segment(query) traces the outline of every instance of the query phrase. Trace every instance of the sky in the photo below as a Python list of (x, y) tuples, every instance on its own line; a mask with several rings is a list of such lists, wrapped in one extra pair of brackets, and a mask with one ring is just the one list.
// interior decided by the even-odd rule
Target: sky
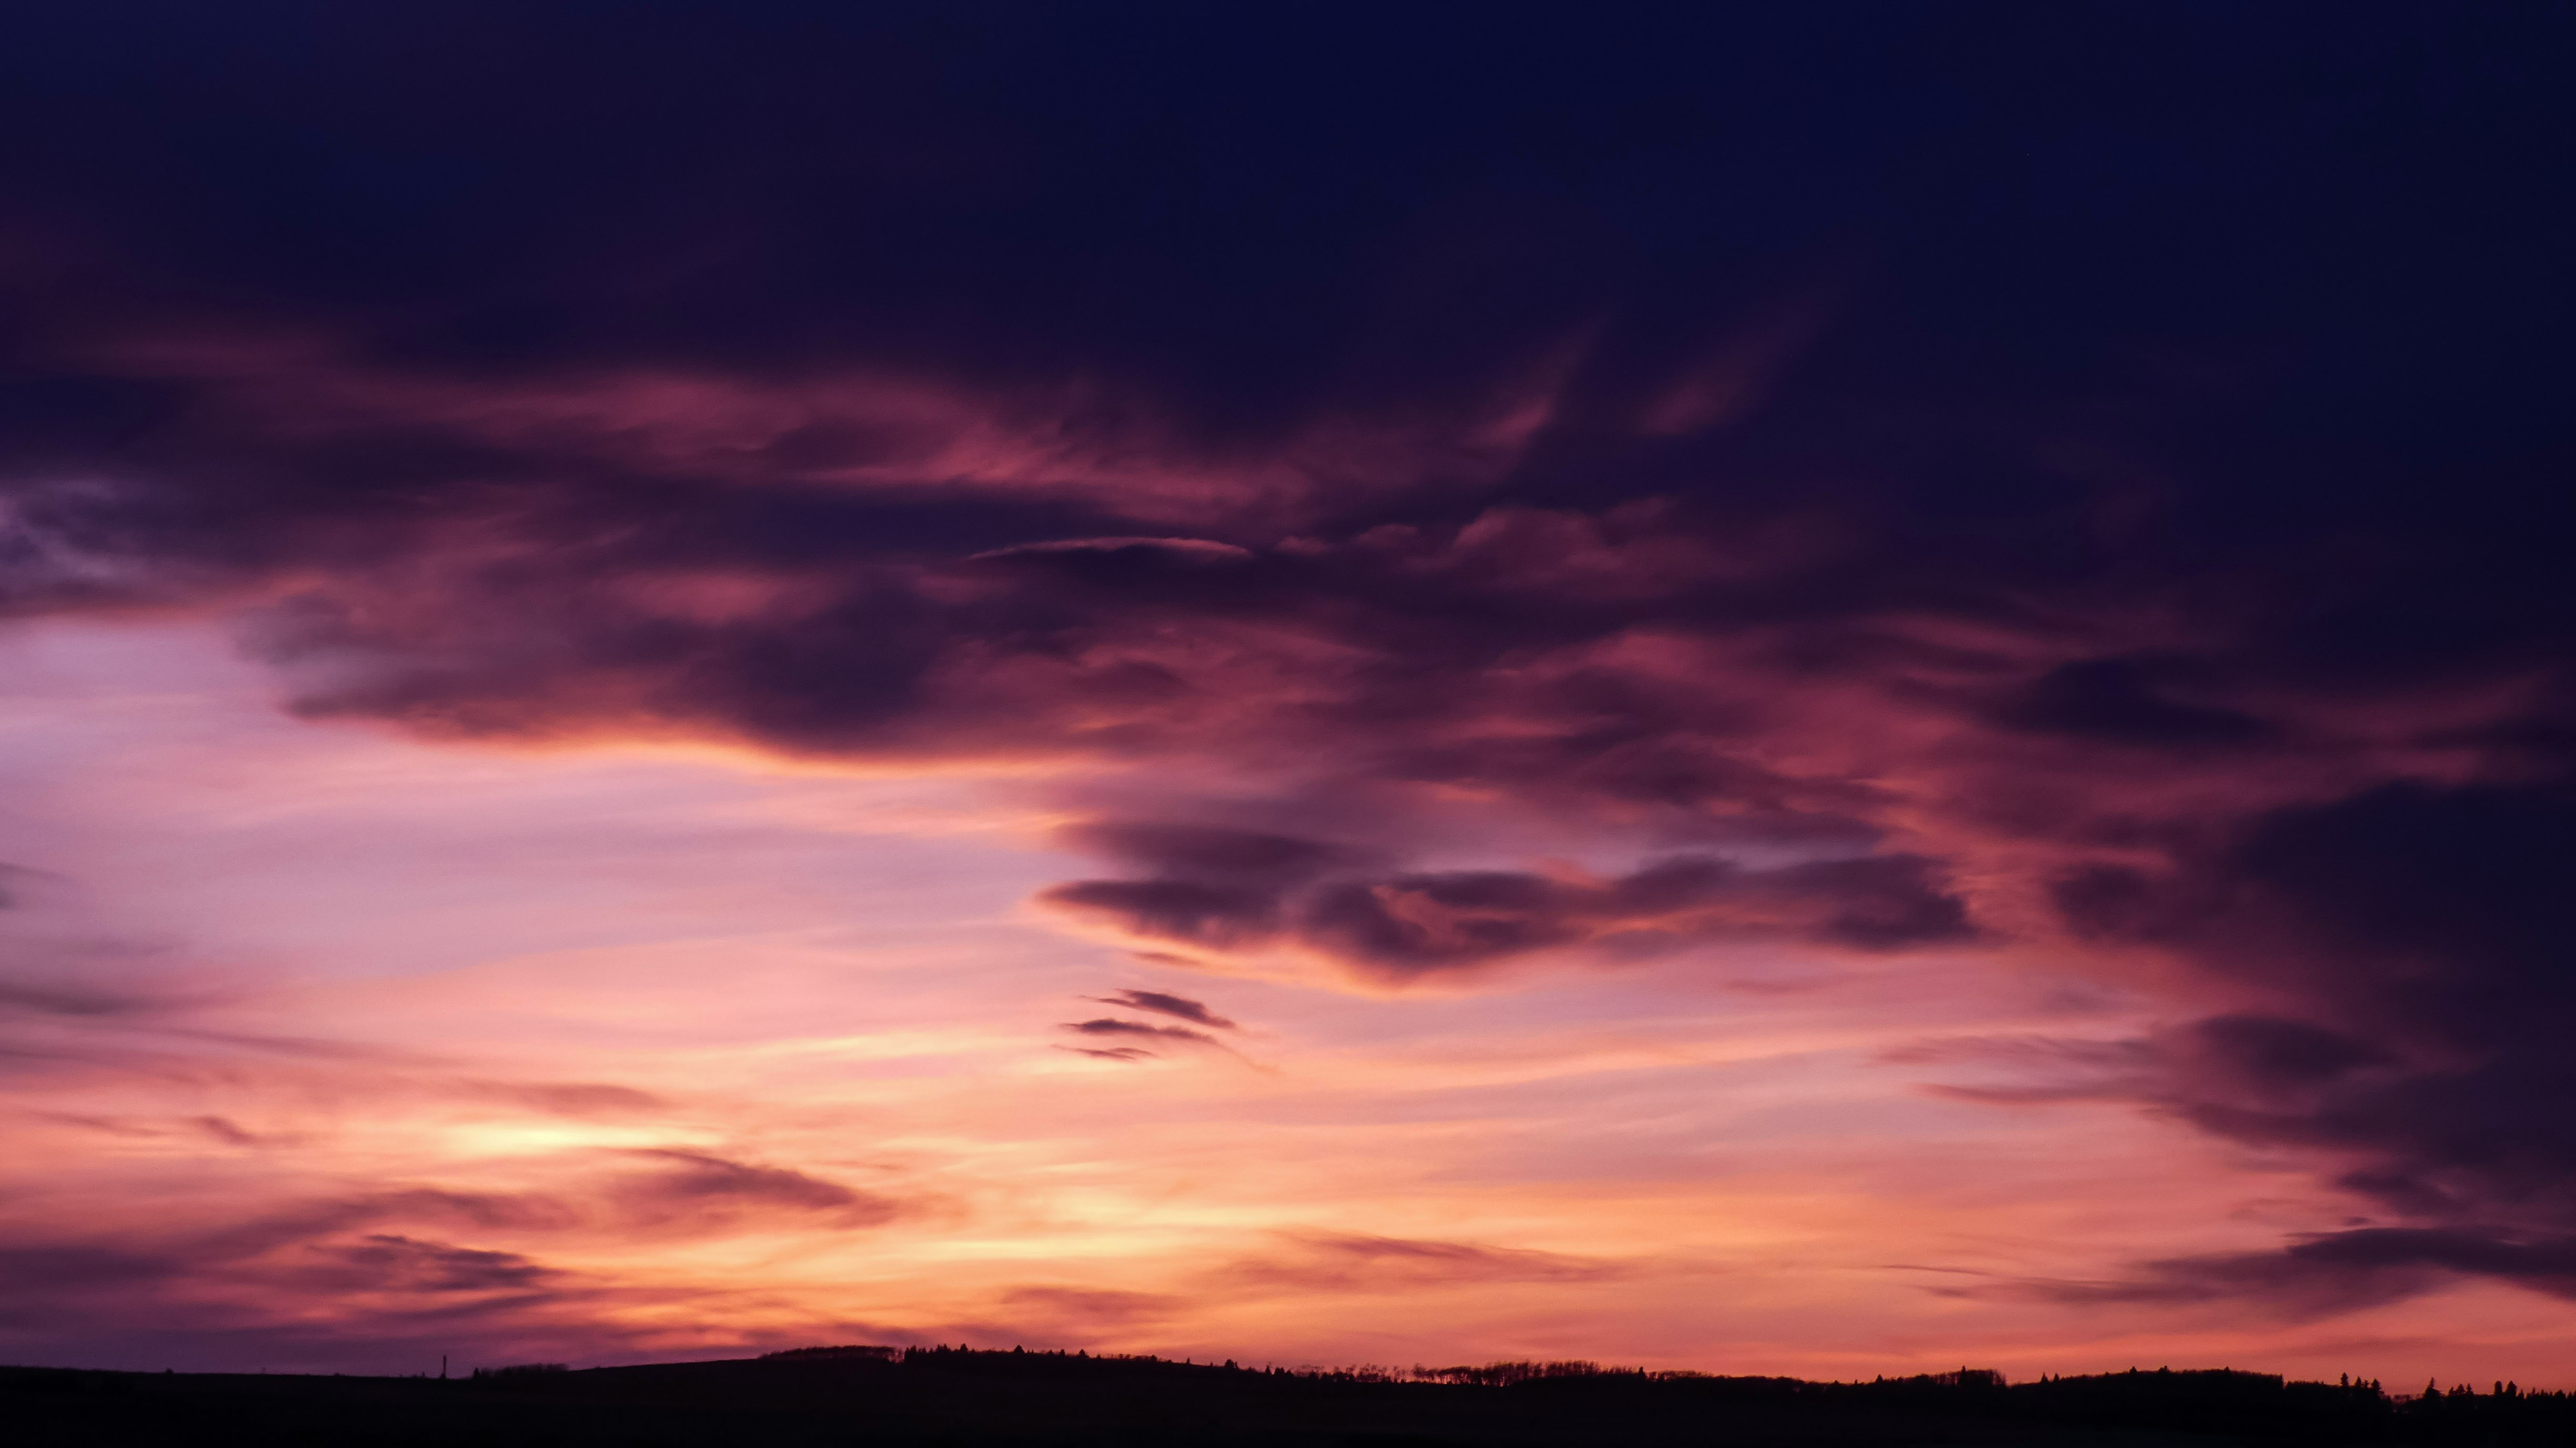
[(86, 3), (27, 7), (0, 76), (0, 1361), (153, 1369), (388, 1372), (726, 1356), (822, 1342), (972, 1343), (1314, 1366), (1554, 1358), (1824, 1378), (1991, 1366), (2015, 1378), (2165, 1365), (2576, 1388), (2576, 597), (2570, 588), (2576, 137), (2567, 10), (2503, 5), (1246, 6)]

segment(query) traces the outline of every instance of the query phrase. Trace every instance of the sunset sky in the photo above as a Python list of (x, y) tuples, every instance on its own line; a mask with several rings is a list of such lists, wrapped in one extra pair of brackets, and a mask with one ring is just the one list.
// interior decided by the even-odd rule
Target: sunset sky
[(0, 1362), (363, 1372), (725, 1356), (823, 1342), (1011, 1344), (1303, 1365), (1545, 1358), (1841, 1378), (1985, 1365), (2015, 1378), (2163, 1364), (2576, 1388), (2576, 404), (2576, 124), (2571, 11), (2513, 6), (86, 4), (21, 8), (0, 62)]

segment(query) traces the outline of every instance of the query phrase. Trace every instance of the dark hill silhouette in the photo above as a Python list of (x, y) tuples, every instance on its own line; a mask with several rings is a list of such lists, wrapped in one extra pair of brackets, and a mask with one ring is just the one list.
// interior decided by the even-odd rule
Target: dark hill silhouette
[(1981, 1369), (1852, 1384), (1625, 1370), (1585, 1362), (1507, 1363), (1434, 1369), (1299, 1371), (1060, 1353), (850, 1345), (796, 1349), (759, 1358), (574, 1370), (555, 1363), (488, 1368), (459, 1379), (136, 1373), (0, 1367), (0, 1417), (14, 1440), (28, 1443), (315, 1445), (851, 1445), (1243, 1445), (1247, 1448), (1544, 1448), (1615, 1444), (2064, 1445), (2111, 1448), (2270, 1443), (2519, 1445), (2576, 1441), (2576, 1398), (2511, 1385), (2393, 1399), (2375, 1383), (2323, 1384), (2234, 1370), (2132, 1372), (2011, 1384)]

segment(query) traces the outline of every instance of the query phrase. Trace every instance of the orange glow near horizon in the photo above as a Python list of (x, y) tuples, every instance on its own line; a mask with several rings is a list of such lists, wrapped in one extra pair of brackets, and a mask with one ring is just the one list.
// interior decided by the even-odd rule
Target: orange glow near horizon
[[(2108, 1100), (2010, 1104), (1942, 1092), (1941, 1043), (2132, 1036), (2159, 1024), (2153, 998), (2091, 989), (1986, 943), (1801, 976), (1812, 947), (1747, 939), (1618, 963), (1549, 956), (1408, 991), (1248, 956), (1216, 973), (1078, 932), (1028, 900), (1081, 867), (1050, 841), (1060, 781), (984, 771), (804, 769), (707, 749), (482, 750), (288, 718), (214, 628), (168, 621), (45, 625), (6, 640), (7, 857), (27, 867), (12, 943), (51, 960), (62, 1008), (22, 1045), (0, 1176), (0, 1221), (14, 1238), (196, 1264), (169, 1284), (98, 1287), (102, 1320), (159, 1292), (157, 1315), (234, 1329), (209, 1366), (417, 1368), (420, 1352), (621, 1362), (847, 1340), (962, 1341), (1323, 1365), (1579, 1356), (1659, 1367), (1849, 1377), (1982, 1363), (2019, 1377), (2169, 1362), (2416, 1380), (2484, 1373), (2555, 1386), (2576, 1336), (2548, 1299), (2486, 1285), (2330, 1316), (2250, 1316), (2239, 1303), (2138, 1304), (2110, 1322), (2064, 1295), (2144, 1260), (2260, 1247), (2353, 1213), (2310, 1169)], [(1137, 1061), (1064, 1050), (1121, 989), (1189, 998), (1231, 1023)], [(154, 1368), (167, 1347), (146, 1336), (92, 1353)], [(458, 1310), (427, 1323), (394, 1286)]]

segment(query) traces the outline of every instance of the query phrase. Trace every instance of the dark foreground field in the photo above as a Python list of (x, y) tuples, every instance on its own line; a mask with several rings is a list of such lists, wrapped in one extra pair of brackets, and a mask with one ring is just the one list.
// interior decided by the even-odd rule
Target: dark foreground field
[(2562, 1395), (2460, 1394), (2396, 1403), (2369, 1386), (2346, 1388), (2239, 1372), (2146, 1372), (2002, 1386), (1978, 1372), (1865, 1384), (1581, 1371), (1495, 1382), (1391, 1381), (1347, 1374), (1292, 1374), (1141, 1359), (919, 1349), (887, 1357), (832, 1350), (753, 1359), (564, 1371), (514, 1371), (465, 1379), (123, 1373), (45, 1368), (0, 1368), (0, 1420), (10, 1441), (32, 1444), (637, 1445), (945, 1445), (1236, 1444), (1266, 1448), (1435, 1448), (1439, 1445), (1821, 1444), (2092, 1445), (2126, 1448), (2228, 1443), (2557, 1444), (2576, 1442), (2576, 1401)]

